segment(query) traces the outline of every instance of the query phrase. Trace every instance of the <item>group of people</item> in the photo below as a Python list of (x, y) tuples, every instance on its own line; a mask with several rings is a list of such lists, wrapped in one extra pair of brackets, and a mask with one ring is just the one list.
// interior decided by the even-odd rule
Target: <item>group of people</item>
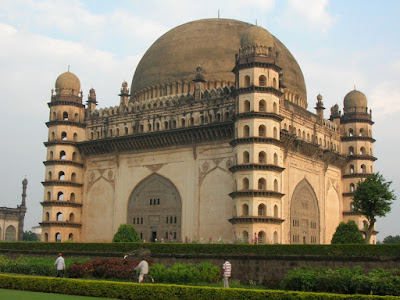
[[(223, 271), (223, 280), (224, 288), (229, 288), (229, 283), (228, 281), (231, 276), (231, 263), (227, 260), (229, 259), (225, 259), (225, 261), (222, 267)], [(144, 281), (144, 276), (148, 274), (149, 270), (149, 266), (147, 261), (143, 258), (134, 270), (140, 270), (139, 279), (139, 283), (143, 283)], [(58, 257), (53, 265), (57, 267), (57, 277), (63, 278), (65, 270), (65, 261), (62, 255), (62, 253), (59, 253)], [(127, 258), (127, 254), (124, 258), (125, 259)]]

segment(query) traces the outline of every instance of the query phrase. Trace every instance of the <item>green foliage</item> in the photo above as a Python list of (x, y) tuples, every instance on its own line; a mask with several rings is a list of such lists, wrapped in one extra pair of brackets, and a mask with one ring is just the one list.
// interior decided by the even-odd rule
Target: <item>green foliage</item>
[(260, 255), (269, 257), (290, 255), (303, 256), (334, 256), (339, 257), (343, 256), (354, 257), (400, 257), (400, 245), (309, 245), (305, 245), (255, 244), (219, 244), (159, 243), (54, 243), (32, 242), (0, 242), (0, 250), (16, 253), (20, 251), (25, 255), (36, 255), (45, 252), (56, 257), (59, 252), (61, 252), (68, 257), (72, 253), (76, 256), (98, 256), (102, 253), (107, 253), (108, 256), (122, 256), (127, 253), (142, 250), (150, 251), (152, 255), (158, 254), (167, 255), (198, 255), (200, 254), (214, 256)]
[(301, 267), (288, 272), (281, 284), (281, 288), (288, 290), (293, 290), (313, 292), (341, 293), (346, 294), (358, 294), (393, 295), (397, 296), (400, 295), (400, 270), (395, 269), (391, 270), (376, 269), (366, 274), (363, 273), (361, 267), (356, 267), (352, 269), (346, 268), (337, 268), (333, 269), (327, 268), (321, 268)]
[(86, 296), (101, 297), (136, 300), (147, 299), (162, 300), (181, 299), (222, 299), (257, 300), (261, 299), (282, 300), (313, 299), (320, 300), (340, 299), (375, 300), (388, 300), (394, 298), (390, 297), (357, 295), (343, 295), (320, 293), (296, 292), (290, 292), (270, 290), (262, 290), (240, 289), (233, 288), (227, 289), (210, 287), (169, 285), (159, 284), (146, 284), (118, 282), (52, 278), (29, 276), (13, 276), (0, 274), (0, 288), (9, 289), (27, 290), (32, 291)]
[(331, 243), (334, 244), (365, 244), (365, 241), (363, 236), (356, 224), (353, 220), (349, 220), (347, 223), (341, 222), (337, 228), (336, 227), (336, 231), (333, 236)]
[(389, 235), (389, 236), (386, 237), (383, 241), (384, 244), (400, 244), (400, 235), (394, 236)]
[(132, 225), (128, 224), (121, 224), (118, 229), (117, 233), (114, 235), (113, 240), (114, 243), (119, 243), (123, 242), (125, 243), (134, 242), (136, 243), (141, 242), (140, 236), (139, 235)]
[(366, 230), (365, 240), (368, 243), (373, 232), (376, 221), (376, 217), (384, 217), (391, 209), (391, 204), (396, 198), (395, 194), (390, 188), (391, 182), (386, 182), (382, 175), (375, 173), (370, 175), (363, 181), (358, 182), (356, 191), (354, 193), (353, 198), (354, 210), (367, 218), (369, 224)]
[(36, 234), (31, 231), (24, 231), (23, 236), (23, 241), (39, 241), (39, 239)]

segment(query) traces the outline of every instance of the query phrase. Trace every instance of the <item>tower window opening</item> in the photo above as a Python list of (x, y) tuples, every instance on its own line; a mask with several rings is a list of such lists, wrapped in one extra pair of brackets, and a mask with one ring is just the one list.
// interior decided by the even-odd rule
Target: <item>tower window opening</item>
[(243, 163), (249, 163), (249, 152), (245, 151), (243, 153)]
[(263, 75), (262, 74), (259, 78), (259, 86), (266, 86), (266, 77)]
[(63, 201), (64, 200), (64, 196), (63, 192), (58, 192), (57, 196), (57, 200), (59, 201)]
[(244, 75), (244, 87), (246, 87), (250, 86), (250, 76), (246, 75), (245, 77)]
[(249, 206), (247, 204), (243, 204), (242, 207), (242, 215), (244, 216), (248, 216), (249, 214)]
[(262, 150), (259, 154), (259, 163), (262, 164), (266, 163), (266, 153), (263, 151)]
[(59, 172), (58, 180), (65, 180), (65, 173), (62, 171)]
[(249, 188), (249, 179), (247, 178), (243, 178), (242, 183), (242, 189), (244, 190), (248, 190)]
[(259, 128), (259, 137), (265, 137), (266, 135), (266, 129), (264, 125), (260, 125)]
[(258, 216), (266, 216), (266, 208), (265, 204), (260, 204), (258, 207)]
[(67, 139), (67, 133), (66, 132), (62, 132), (61, 135), (61, 140), (62, 140), (66, 141)]
[(259, 103), (259, 111), (261, 112), (265, 112), (266, 110), (266, 104), (265, 100), (260, 100)]
[(60, 153), (60, 158), (61, 160), (65, 160), (66, 158), (66, 154), (64, 150), (63, 149)]
[(63, 120), (68, 120), (68, 112), (63, 112)]
[(266, 180), (264, 178), (260, 178), (258, 181), (258, 189), (261, 190), (266, 190)]
[(248, 125), (245, 125), (243, 128), (243, 136), (245, 137), (249, 137), (250, 133), (249, 132), (250, 130)]
[(245, 100), (244, 103), (244, 112), (250, 112), (250, 102), (247, 100)]

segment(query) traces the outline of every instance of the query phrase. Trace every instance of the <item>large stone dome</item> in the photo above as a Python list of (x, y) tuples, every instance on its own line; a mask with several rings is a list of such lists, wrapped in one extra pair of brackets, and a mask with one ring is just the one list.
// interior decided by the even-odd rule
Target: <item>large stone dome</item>
[(80, 90), (81, 87), (79, 78), (74, 74), (68, 71), (58, 76), (58, 77), (55, 84), (56, 94), (65, 95), (72, 95), (76, 96), (79, 94)]
[(344, 108), (367, 108), (367, 98), (364, 93), (361, 92), (357, 90), (353, 90), (346, 95), (344, 99)]
[(241, 46), (241, 36), (243, 43), (245, 38), (241, 35), (252, 27), (256, 29), (248, 31), (248, 39), (257, 39), (271, 36), (274, 44), (273, 46), (279, 53), (278, 65), (283, 68), (283, 83), (290, 92), (306, 100), (306, 89), (303, 74), (296, 60), (283, 44), (266, 30), (248, 23), (229, 19), (204, 19), (183, 24), (169, 31), (154, 42), (144, 55), (137, 67), (131, 84), (131, 93), (134, 94), (143, 89), (162, 84), (166, 84), (179, 81), (190, 81), (194, 79), (196, 66), (201, 65), (205, 80), (213, 80), (234, 82), (235, 78), (232, 70), (235, 65), (235, 55)]

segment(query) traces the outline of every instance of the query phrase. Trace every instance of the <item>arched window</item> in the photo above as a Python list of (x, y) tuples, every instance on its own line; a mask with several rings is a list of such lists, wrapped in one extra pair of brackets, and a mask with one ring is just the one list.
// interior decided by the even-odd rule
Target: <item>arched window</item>
[(61, 140), (65, 140), (63, 141), (67, 140), (67, 133), (66, 132), (62, 132), (61, 135)]
[(359, 136), (364, 136), (364, 130), (362, 127), (359, 132)]
[(250, 102), (247, 100), (245, 100), (244, 103), (244, 112), (250, 112)]
[(353, 136), (353, 129), (351, 128), (348, 130), (349, 136)]
[(278, 182), (276, 178), (274, 181), (274, 191), (277, 192), (278, 192)]
[(350, 165), (350, 169), (349, 170), (352, 175), (354, 172), (354, 165)]
[(58, 192), (57, 196), (57, 200), (59, 201), (63, 201), (64, 200), (64, 196), (63, 192), (59, 191), (61, 192)]
[(354, 192), (355, 190), (355, 186), (352, 182), (350, 185), (350, 192)]
[(145, 125), (141, 124), (139, 126), (139, 131), (140, 133), (144, 132), (144, 126)]
[(278, 113), (278, 107), (276, 102), (274, 102), (273, 105), (273, 111), (274, 113)]
[(51, 192), (47, 192), (47, 201), (51, 201)]
[(249, 188), (249, 179), (245, 177), (244, 179), (243, 177), (242, 184), (242, 189), (244, 190), (248, 190)]
[(95, 133), (91, 132), (91, 140), (95, 139), (94, 138), (94, 134)]
[(60, 171), (58, 176), (58, 180), (65, 180), (65, 173), (62, 171)]
[(164, 129), (168, 129), (168, 121), (164, 121)]
[(181, 126), (182, 128), (185, 127), (185, 120), (183, 117), (181, 120)]
[(152, 131), (152, 127), (151, 123), (148, 123), (147, 126), (147, 131), (150, 132)]
[(264, 178), (260, 178), (258, 181), (258, 189), (261, 190), (266, 190), (266, 180)]
[(224, 121), (229, 121), (230, 117), (229, 116), (229, 112), (225, 112), (224, 117)]
[(361, 147), (360, 150), (360, 155), (366, 155), (366, 152), (364, 147)]
[(127, 126), (126, 128), (125, 126), (124, 131), (125, 131), (125, 135), (127, 135), (129, 131)]
[(208, 123), (212, 123), (213, 119), (213, 115), (211, 114), (209, 114), (208, 117)]
[(58, 212), (56, 216), (57, 216), (57, 221), (62, 221), (63, 219), (63, 214), (60, 212)]
[(56, 232), (55, 237), (56, 242), (61, 242), (61, 233), (57, 233)]
[(266, 86), (266, 77), (263, 75), (262, 74), (259, 78), (259, 86)]
[(48, 180), (51, 181), (52, 179), (52, 173), (50, 170), (48, 173)]
[(261, 244), (265, 244), (266, 242), (266, 235), (264, 231), (260, 231), (258, 234), (258, 243)]
[(75, 201), (75, 193), (71, 193), (70, 196), (70, 201), (73, 202)]
[(278, 218), (278, 214), (279, 214), (278, 210), (278, 206), (276, 205), (274, 205), (274, 217), (277, 218)]
[(98, 130), (97, 135), (97, 139), (101, 138), (100, 137), (100, 132)]
[(177, 125), (176, 120), (171, 120), (171, 128), (174, 128), (172, 129), (176, 128), (176, 123)]
[(71, 181), (74, 182), (76, 181), (76, 173), (72, 173), (71, 176)]
[(60, 158), (61, 160), (65, 160), (66, 158), (66, 154), (64, 150), (60, 151)]
[(68, 237), (69, 242), (70, 241), (73, 241), (73, 235), (71, 232)]
[(249, 236), (247, 231), (243, 231), (242, 234), (242, 238), (244, 243), (248, 243), (249, 241)]
[(74, 220), (74, 214), (72, 213), (70, 213), (69, 217), (69, 221), (72, 222), (74, 222), (75, 218)]
[(250, 86), (250, 76), (246, 75), (245, 77), (244, 75), (244, 87), (246, 87)]
[(277, 82), (276, 78), (273, 78), (273, 88), (277, 89)]
[(68, 112), (64, 111), (66, 112), (63, 112), (63, 120), (68, 120)]
[(279, 242), (278, 233), (276, 230), (274, 233), (274, 244), (278, 244)]
[(349, 148), (349, 155), (354, 155), (354, 149), (351, 145)]
[(360, 172), (365, 174), (366, 172), (367, 174), (367, 167), (363, 164), (362, 163), (360, 170)]
[(45, 233), (44, 237), (44, 241), (47, 242), (48, 242), (48, 233)]
[(217, 113), (216, 117), (216, 121), (219, 122), (221, 121), (221, 114), (219, 113)]
[(310, 135), (311, 134), (307, 133), (307, 140), (310, 141)]
[(245, 125), (243, 128), (243, 137), (249, 137), (250, 134), (249, 133), (250, 130), (248, 125)]
[(278, 132), (276, 127), (274, 127), (273, 130), (273, 135), (274, 139), (278, 139)]
[(274, 154), (274, 164), (277, 165), (278, 165), (278, 156), (275, 152)]
[(350, 204), (350, 211), (354, 211), (355, 207), (354, 209), (354, 204), (352, 201)]
[(54, 141), (55, 139), (55, 134), (53, 131), (51, 134), (51, 140)]
[(265, 204), (260, 204), (258, 207), (258, 216), (266, 216), (266, 208)]
[(304, 130), (303, 132), (303, 138), (305, 141), (306, 138), (306, 134)]
[(53, 151), (50, 151), (49, 154), (49, 160), (53, 160)]
[[(74, 133), (73, 138), (74, 141), (78, 141), (78, 137), (77, 133)], [(119, 130), (117, 128), (117, 134), (119, 134)]]
[(79, 122), (79, 114), (77, 113), (75, 113), (74, 117), (74, 121), (77, 122)]
[(262, 152), (259, 152), (259, 156), (258, 161), (261, 165), (262, 164), (266, 163), (266, 153), (264, 151), (260, 151)]
[(49, 212), (46, 212), (45, 217), (45, 221), (50, 221), (50, 216)]
[[(194, 126), (194, 119), (192, 116), (189, 120), (189, 126)], [(219, 114), (218, 115), (219, 117)]]
[(260, 125), (259, 128), (259, 137), (265, 137), (266, 135), (266, 129), (264, 125)]
[(249, 206), (247, 204), (243, 204), (242, 207), (242, 215), (244, 216), (248, 216), (249, 214)]
[(53, 112), (53, 115), (52, 120), (56, 120), (56, 112)]
[(202, 114), (200, 117), (200, 123), (201, 125), (204, 124), (204, 117)]
[(301, 131), (302, 130), (298, 129), (298, 137), (302, 138), (301, 137)]
[(77, 157), (77, 153), (75, 152), (73, 152), (72, 157), (72, 161), (76, 161)]
[(156, 131), (159, 131), (160, 129), (160, 123), (158, 122), (156, 122)]
[(245, 151), (243, 153), (243, 163), (249, 163), (249, 152)]

